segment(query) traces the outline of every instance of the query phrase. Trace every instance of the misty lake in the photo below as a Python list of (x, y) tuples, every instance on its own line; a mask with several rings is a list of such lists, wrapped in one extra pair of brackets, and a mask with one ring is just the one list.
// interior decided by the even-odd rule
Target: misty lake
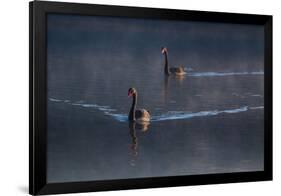
[[(264, 79), (263, 38), (264, 34), (262, 26), (215, 23), (172, 21), (158, 20), (48, 14), (47, 36), (48, 96), (47, 108), (48, 112), (47, 182), (67, 182), (133, 178), (222, 173), (263, 170), (264, 156), (263, 152), (264, 132)], [(127, 117), (133, 100), (126, 95), (130, 86), (138, 90), (138, 107), (149, 109), (151, 116), (151, 122), (144, 125), (128, 122)], [(187, 73), (182, 77), (164, 75), (164, 58), (160, 50), (162, 46), (167, 46), (169, 62), (172, 66), (183, 65)]]

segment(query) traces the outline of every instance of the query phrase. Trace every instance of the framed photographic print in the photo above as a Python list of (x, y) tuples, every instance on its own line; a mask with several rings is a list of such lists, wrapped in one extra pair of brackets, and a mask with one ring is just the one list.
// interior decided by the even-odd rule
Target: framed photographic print
[(177, 186), (272, 180), (272, 16), (147, 8), (33, 1), (30, 6), (30, 194), (47, 194)]

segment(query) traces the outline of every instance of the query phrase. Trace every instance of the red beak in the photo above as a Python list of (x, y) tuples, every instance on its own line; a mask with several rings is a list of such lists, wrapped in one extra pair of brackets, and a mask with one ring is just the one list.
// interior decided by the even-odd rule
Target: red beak
[(128, 97), (132, 96), (132, 93), (130, 92), (128, 92)]

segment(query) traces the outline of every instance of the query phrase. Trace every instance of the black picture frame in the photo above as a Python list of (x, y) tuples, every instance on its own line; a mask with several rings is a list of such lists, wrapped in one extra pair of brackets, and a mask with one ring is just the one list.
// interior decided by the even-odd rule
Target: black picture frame
[[(29, 114), (29, 157), (29, 193), (33, 195), (42, 194), (72, 193), (98, 191), (163, 187), (195, 185), (258, 181), (272, 180), (272, 16), (267, 15), (240, 14), (199, 11), (173, 10), (169, 9), (144, 8), (117, 6), (100, 5), (69, 3), (34, 1), (29, 3), (29, 23), (30, 27), (29, 38), (29, 57), (30, 61), (29, 74), (30, 83)], [(246, 24), (260, 24), (264, 26), (265, 37), (264, 60), (264, 88), (265, 92), (264, 115), (264, 171), (197, 175), (160, 177), (133, 179), (128, 179), (97, 181), (62, 183), (54, 183), (48, 184), (46, 181), (46, 164), (47, 158), (46, 151), (46, 147), (48, 143), (46, 135), (47, 129), (46, 86), (47, 80), (46, 73), (46, 14), (52, 13), (88, 15), (111, 16), (145, 18), (152, 18), (174, 20), (201, 21)]]

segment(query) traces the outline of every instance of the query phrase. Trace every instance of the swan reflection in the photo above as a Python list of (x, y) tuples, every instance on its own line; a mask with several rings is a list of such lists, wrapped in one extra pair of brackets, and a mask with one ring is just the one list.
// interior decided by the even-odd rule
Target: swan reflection
[(172, 88), (176, 85), (175, 84), (178, 86), (181, 86), (183, 83), (186, 77), (185, 75), (168, 75), (170, 76), (165, 75), (164, 78), (164, 87), (162, 92), (162, 96), (164, 100), (165, 104), (166, 103), (170, 100), (169, 99), (168, 97), (170, 92), (170, 88)]
[(136, 130), (140, 130), (142, 132), (146, 132), (148, 131), (148, 127), (149, 123), (143, 123), (129, 122), (129, 133), (131, 138), (130, 151), (131, 158), (130, 163), (131, 166), (135, 166), (136, 164), (137, 159), (138, 155), (138, 141), (137, 134)]

